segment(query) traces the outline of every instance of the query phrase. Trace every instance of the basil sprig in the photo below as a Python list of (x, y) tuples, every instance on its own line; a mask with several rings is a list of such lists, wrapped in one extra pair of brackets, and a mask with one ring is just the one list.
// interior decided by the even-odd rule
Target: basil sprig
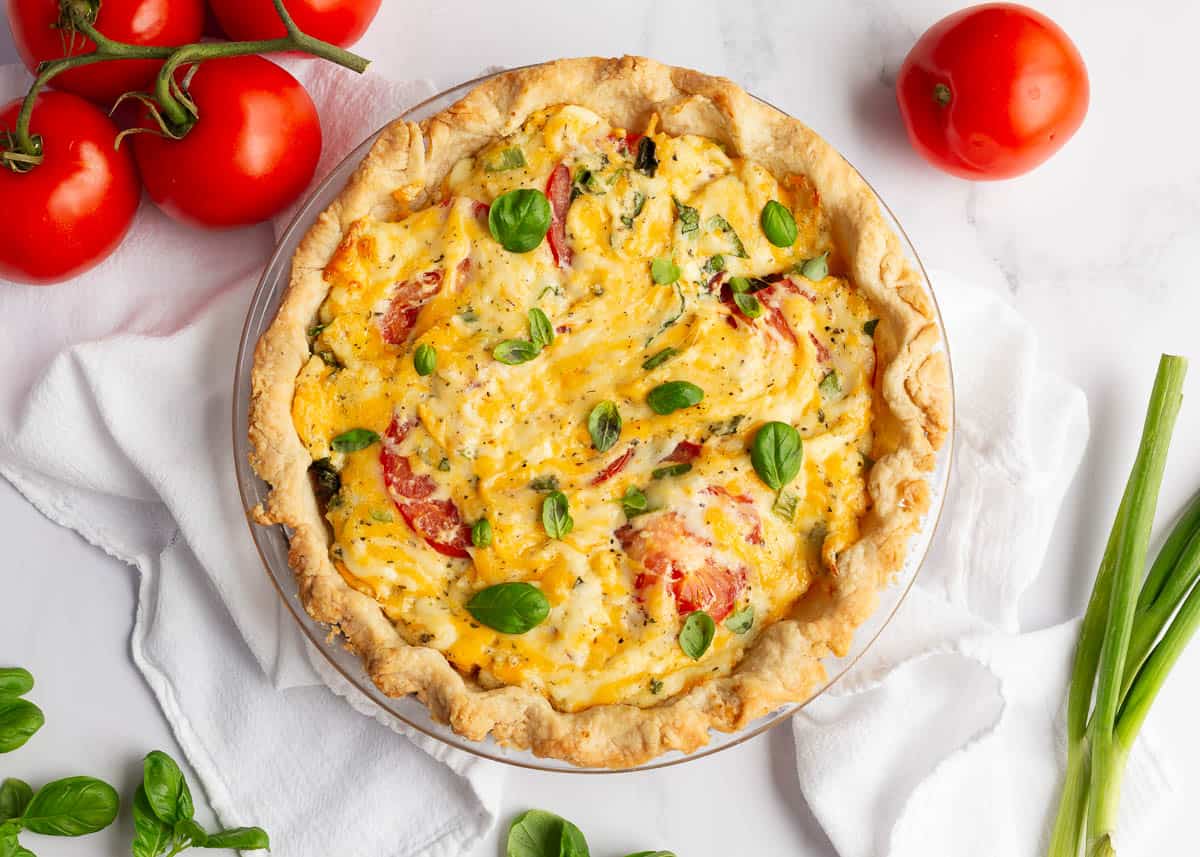
[(751, 446), (751, 461), (756, 472), (765, 484), (773, 490), (780, 491), (798, 475), (802, 461), (802, 441), (796, 429), (790, 425), (782, 422), (774, 421), (765, 424), (757, 432)]
[(488, 221), (491, 234), (506, 250), (516, 253), (530, 252), (541, 244), (551, 224), (551, 206), (544, 193), (536, 189), (520, 188), (501, 194), (492, 204), (489, 211)]
[(681, 409), (693, 406), (702, 401), (704, 397), (703, 390), (695, 384), (685, 381), (670, 381), (657, 386), (650, 391), (647, 396), (647, 403), (656, 414), (666, 415)]
[(20, 697), (32, 690), (34, 683), (32, 675), (25, 669), (18, 667), (0, 669), (0, 753), (12, 752), (22, 746), (44, 725), (45, 719), (43, 712), (36, 704)]
[(506, 634), (523, 634), (543, 622), (549, 614), (549, 603), (543, 592), (537, 587), (525, 582), (511, 582), (490, 586), (477, 592), (466, 604), (467, 611), (483, 625)]
[(562, 539), (573, 530), (574, 522), (569, 512), (569, 504), (566, 495), (560, 491), (553, 491), (544, 498), (542, 506), (542, 521), (545, 532), (552, 538)]
[(791, 211), (776, 200), (771, 200), (764, 207), (761, 213), (760, 222), (763, 233), (771, 243), (778, 247), (784, 248), (789, 247), (796, 241), (798, 234), (798, 229)]
[(678, 638), (679, 645), (685, 654), (693, 660), (699, 660), (709, 648), (715, 636), (715, 622), (707, 612), (701, 610), (690, 613), (685, 620)]
[(379, 435), (373, 431), (361, 428), (354, 428), (333, 438), (330, 443), (331, 448), (336, 452), (349, 453), (362, 450), (373, 444), (379, 440)]
[(437, 354), (435, 349), (431, 346), (425, 343), (421, 343), (414, 351), (414, 367), (419, 376), (427, 376), (431, 374), (435, 371), (437, 363)]
[(595, 405), (589, 414), (587, 424), (593, 447), (600, 452), (605, 452), (612, 448), (619, 438), (622, 427), (622, 419), (615, 403), (611, 401), (606, 400)]
[(680, 277), (680, 270), (678, 266), (671, 258), (665, 257), (659, 257), (652, 260), (651, 265), (651, 275), (654, 282), (661, 285), (668, 285), (675, 282)]

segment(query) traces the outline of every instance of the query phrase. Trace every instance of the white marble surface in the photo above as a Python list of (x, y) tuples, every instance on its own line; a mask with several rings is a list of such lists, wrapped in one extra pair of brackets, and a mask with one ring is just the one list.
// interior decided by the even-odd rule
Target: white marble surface
[[(509, 66), (567, 55), (638, 53), (728, 76), (812, 125), (845, 152), (890, 203), (929, 266), (948, 269), (1002, 293), (1037, 327), (1048, 363), (1086, 389), (1092, 412), (1092, 440), (1058, 525), (1054, 549), (1022, 612), (1032, 626), (1054, 622), (1083, 604), (1112, 509), (1130, 460), (1157, 355), (1164, 349), (1200, 358), (1195, 331), (1200, 308), (1200, 161), (1194, 154), (1200, 118), (1189, 102), (1200, 5), (1182, 1), (1048, 0), (1039, 4), (1073, 36), (1090, 66), (1092, 109), (1080, 133), (1061, 154), (1030, 176), (1002, 184), (974, 185), (936, 173), (908, 150), (894, 105), (890, 81), (907, 48), (924, 28), (961, 4), (939, 0), (858, 0), (854, 2), (606, 2), (602, 4), (409, 0), (414, 13), (405, 32), (370, 32), (359, 48), (391, 76), (428, 78), (441, 88), (471, 77), (489, 65)], [(134, 602), (133, 572), (44, 520), (0, 481), (0, 532), (6, 545), (0, 661), (27, 664), (43, 679), (35, 695), (50, 717), (45, 731), (0, 770), (40, 780), (87, 770), (132, 790), (141, 753), (154, 745), (178, 752), (153, 698), (127, 655)], [(585, 828), (597, 857), (668, 846), (682, 856), (745, 852), (833, 855), (798, 794), (789, 733), (785, 728), (708, 760), (665, 771), (614, 778), (510, 772), (504, 817), (531, 805), (557, 810)], [(1190, 726), (1200, 691), (1199, 644), (1185, 656), (1150, 716), (1175, 755), (1186, 796), (1200, 799), (1200, 744)], [(1200, 483), (1199, 366), (1195, 367), (1161, 508), (1172, 513)], [(86, 843), (38, 838), (28, 843), (40, 856), (126, 854), (131, 825), (123, 823)], [(1189, 818), (1168, 824), (1147, 853), (1187, 853)], [(8, 32), (0, 32), (0, 64), (14, 59)], [(498, 854), (498, 833), (476, 851), (479, 856)], [(53, 682), (71, 662), (72, 685)]]

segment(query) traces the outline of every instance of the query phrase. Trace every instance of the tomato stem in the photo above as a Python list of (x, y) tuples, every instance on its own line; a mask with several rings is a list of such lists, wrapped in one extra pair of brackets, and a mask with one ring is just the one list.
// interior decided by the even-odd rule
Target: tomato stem
[(944, 107), (950, 103), (952, 99), (952, 92), (949, 86), (944, 83), (938, 83), (934, 85), (933, 95), (934, 99), (939, 105)]

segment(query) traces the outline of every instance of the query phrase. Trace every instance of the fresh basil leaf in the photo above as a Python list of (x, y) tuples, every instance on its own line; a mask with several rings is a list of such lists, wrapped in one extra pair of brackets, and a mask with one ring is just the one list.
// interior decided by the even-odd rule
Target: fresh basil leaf
[(647, 176), (653, 178), (659, 165), (659, 161), (656, 157), (656, 143), (648, 136), (643, 136), (639, 141), (634, 163), (634, 170)]
[(0, 823), (20, 817), (33, 796), (33, 789), (25, 782), (15, 778), (6, 778), (0, 786)]
[(722, 422), (712, 423), (707, 426), (708, 432), (715, 436), (730, 436), (737, 433), (741, 424), (747, 417), (742, 414), (738, 414)]
[(690, 235), (694, 238), (699, 229), (699, 214), (697, 209), (686, 205), (676, 198), (673, 197), (673, 201), (680, 224), (680, 230), (683, 235)]
[(876, 318), (865, 322), (863, 326), (863, 330), (866, 335), (873, 337), (880, 319)]
[(186, 841), (190, 847), (207, 847), (208, 835), (200, 825), (192, 819), (185, 819), (175, 825), (174, 831), (176, 839)]
[(170, 849), (174, 836), (173, 828), (157, 817), (150, 805), (143, 786), (139, 785), (134, 795), (132, 810), (135, 834), (132, 844), (132, 857), (158, 857)]
[(738, 258), (748, 258), (748, 254), (743, 243), (729, 222), (722, 215), (715, 215), (708, 219), (706, 226), (711, 231), (718, 231), (724, 234), (730, 241), (732, 247), (731, 254)]
[(539, 308), (535, 307), (529, 310), (528, 317), (531, 342), (540, 349), (550, 345), (553, 341), (555, 336), (554, 330), (545, 312)]
[(672, 347), (667, 347), (648, 358), (642, 363), (642, 369), (649, 371), (655, 369), (677, 354), (678, 350)]
[(530, 810), (517, 817), (511, 824), (506, 844), (505, 857), (591, 857), (586, 841), (581, 831), (572, 823), (552, 813), (540, 810)]
[(677, 857), (673, 852), (665, 851), (643, 851), (628, 855), (626, 857)]
[(647, 403), (656, 414), (666, 415), (687, 407), (694, 406), (703, 400), (704, 396), (703, 390), (694, 384), (686, 381), (671, 381), (659, 385), (652, 389), (647, 396)]
[(752, 319), (758, 318), (762, 315), (763, 309), (759, 301), (754, 295), (740, 292), (735, 292), (733, 295), (734, 302), (739, 309), (747, 318)]
[(796, 266), (796, 271), (811, 281), (819, 281), (828, 276), (828, 265), (827, 263), (828, 251), (818, 256), (807, 260)]
[(772, 512), (778, 517), (788, 522), (793, 522), (799, 501), (799, 497), (797, 495), (787, 491), (780, 491), (775, 501), (772, 506)]
[(437, 354), (435, 349), (426, 343), (420, 343), (414, 351), (414, 367), (418, 375), (423, 377), (431, 374), (435, 371), (437, 364)]
[(504, 340), (496, 346), (493, 353), (495, 359), (508, 365), (520, 365), (533, 359), (539, 354), (541, 349), (534, 343), (526, 340), (514, 340)]
[(734, 613), (727, 618), (724, 623), (726, 628), (733, 633), (741, 635), (747, 633), (753, 625), (754, 619), (754, 607), (749, 605), (748, 606)]
[(718, 254), (710, 257), (702, 267), (702, 271), (708, 274), (715, 274), (724, 270), (726, 266), (725, 260), (723, 255)]
[(18, 843), (15, 851), (11, 857), (36, 857), (36, 855), (32, 852)]
[(0, 698), (0, 753), (12, 752), (22, 746), (43, 726), (45, 721), (44, 714), (38, 706), (27, 700), (19, 698)]
[(654, 480), (686, 474), (691, 470), (693, 465), (689, 462), (677, 462), (653, 470), (651, 476)]
[(632, 199), (632, 206), (629, 213), (621, 216), (622, 223), (628, 228), (632, 228), (634, 221), (643, 211), (646, 200), (646, 195), (639, 191), (634, 191)]
[(554, 491), (543, 500), (542, 511), (542, 519), (544, 530), (551, 538), (562, 539), (573, 530), (574, 522), (569, 513), (569, 505), (566, 495), (559, 491)]
[(751, 283), (749, 279), (745, 277), (731, 277), (728, 282), (729, 288), (734, 295), (741, 294), (748, 294), (751, 290)]
[(311, 326), (307, 329), (307, 334), (310, 339), (315, 339), (329, 325), (319, 323)]
[(627, 518), (632, 518), (649, 511), (647, 497), (640, 489), (635, 486), (629, 486), (621, 499), (623, 510)]
[(760, 222), (763, 233), (771, 243), (778, 247), (784, 248), (789, 247), (796, 241), (798, 234), (797, 226), (791, 211), (776, 200), (771, 200), (764, 206), (760, 218)]
[(525, 582), (511, 582), (490, 586), (477, 592), (466, 604), (467, 611), (483, 625), (506, 634), (522, 634), (537, 626), (547, 618), (549, 611), (549, 603), (543, 592), (537, 587)]
[(19, 829), (3, 825), (0, 829), (0, 857), (17, 857), (21, 848), (18, 839)]
[(755, 470), (764, 483), (774, 490), (779, 491), (797, 476), (802, 462), (802, 443), (799, 434), (793, 426), (782, 422), (772, 421), (763, 425), (756, 434), (751, 447), (751, 460)]
[(678, 266), (672, 259), (665, 257), (659, 257), (652, 260), (651, 265), (651, 273), (653, 281), (658, 284), (667, 285), (675, 282), (680, 277), (680, 270)]
[(20, 820), (23, 827), (31, 832), (55, 836), (78, 836), (93, 833), (106, 827), (115, 819), (119, 808), (119, 798), (112, 786), (93, 777), (77, 776), (48, 783), (36, 793), (26, 808)]
[(491, 544), (493, 537), (493, 531), (490, 522), (487, 518), (481, 518), (472, 525), (471, 532), (471, 540), (474, 547), (479, 548), (487, 548)]
[(527, 165), (525, 157), (521, 148), (515, 146), (502, 149), (493, 160), (485, 164), (484, 168), (486, 172), (502, 172), (520, 168)]
[(605, 400), (595, 405), (589, 414), (587, 424), (593, 447), (600, 452), (605, 452), (612, 448), (619, 438), (622, 427), (622, 419), (615, 402)]
[(841, 393), (842, 389), (839, 377), (835, 370), (829, 370), (823, 377), (818, 386), (820, 392), (826, 399), (837, 395)]
[(571, 196), (572, 200), (586, 193), (601, 195), (607, 193), (607, 189), (596, 176), (592, 170), (581, 166), (576, 172), (572, 185)]
[(326, 503), (341, 490), (341, 481), (339, 472), (331, 463), (330, 458), (326, 457), (313, 461), (308, 470), (314, 481), (316, 496), (322, 503)]
[(240, 827), (221, 831), (208, 835), (206, 841), (202, 847), (209, 849), (257, 850), (270, 848), (269, 835), (259, 827)]
[(379, 440), (379, 435), (373, 431), (361, 428), (354, 428), (333, 438), (330, 443), (331, 448), (336, 452), (349, 453), (362, 450), (375, 443)]
[(530, 252), (541, 244), (551, 224), (551, 207), (546, 195), (537, 189), (521, 188), (500, 195), (491, 205), (488, 218), (490, 233), (506, 250), (516, 253)]
[(551, 474), (536, 477), (531, 481), (529, 487), (534, 490), (540, 492), (548, 492), (557, 491), (559, 487), (559, 481), (556, 475)]
[(651, 693), (657, 695), (662, 691), (664, 684), (660, 679), (652, 678), (649, 683), (649, 689)]
[(0, 697), (18, 697), (23, 696), (32, 690), (34, 686), (34, 679), (29, 671), (20, 667), (12, 667), (8, 668), (0, 668)]
[(694, 660), (699, 660), (710, 646), (715, 635), (715, 623), (711, 616), (705, 611), (696, 611), (689, 614), (685, 620), (678, 638), (679, 645), (686, 655)]
[(194, 814), (194, 807), (190, 790), (182, 771), (174, 760), (164, 752), (155, 750), (146, 755), (143, 764), (143, 783), (148, 802), (156, 816), (166, 824), (173, 825), (182, 820), (192, 818)]

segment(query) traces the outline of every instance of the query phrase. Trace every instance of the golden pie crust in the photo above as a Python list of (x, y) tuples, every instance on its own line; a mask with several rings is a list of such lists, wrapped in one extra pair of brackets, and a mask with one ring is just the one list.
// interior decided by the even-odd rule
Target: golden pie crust
[[(710, 729), (734, 731), (786, 703), (807, 700), (826, 678), (821, 658), (847, 652), (855, 629), (873, 612), (879, 590), (900, 567), (930, 501), (929, 478), (949, 426), (952, 408), (947, 362), (930, 297), (863, 179), (830, 145), (801, 123), (754, 99), (730, 81), (636, 57), (569, 59), (502, 74), (479, 85), (457, 104), (420, 124), (398, 120), (385, 129), (335, 202), (320, 215), (294, 254), (291, 282), (276, 317), (255, 348), (249, 430), (254, 470), (272, 487), (268, 501), (253, 511), (258, 524), (284, 524), (290, 531), (290, 559), (306, 611), (344, 637), (376, 685), (388, 696), (416, 695), (436, 718), (473, 741), (490, 735), (501, 744), (580, 765), (617, 768), (637, 765), (668, 751), (691, 752), (707, 742)], [(866, 485), (872, 503), (860, 522), (861, 539), (839, 553), (835, 567), (813, 584), (789, 618), (766, 627), (731, 674), (711, 679), (651, 707), (609, 704), (572, 712), (557, 711), (542, 694), (522, 687), (484, 688), (456, 670), (438, 650), (406, 643), (375, 600), (351, 588), (330, 562), (330, 533), (309, 478), (310, 455), (297, 434), (291, 411), (297, 376), (311, 355), (307, 332), (330, 288), (322, 273), (353, 224), (361, 218), (394, 219), (429, 203), (453, 164), (519, 128), (530, 114), (564, 102), (585, 107), (619, 128), (642, 128), (655, 113), (665, 133), (703, 135), (778, 175), (805, 174), (820, 195), (846, 275), (869, 300), (880, 319), (875, 335), (878, 366), (875, 388), (874, 459)]]

